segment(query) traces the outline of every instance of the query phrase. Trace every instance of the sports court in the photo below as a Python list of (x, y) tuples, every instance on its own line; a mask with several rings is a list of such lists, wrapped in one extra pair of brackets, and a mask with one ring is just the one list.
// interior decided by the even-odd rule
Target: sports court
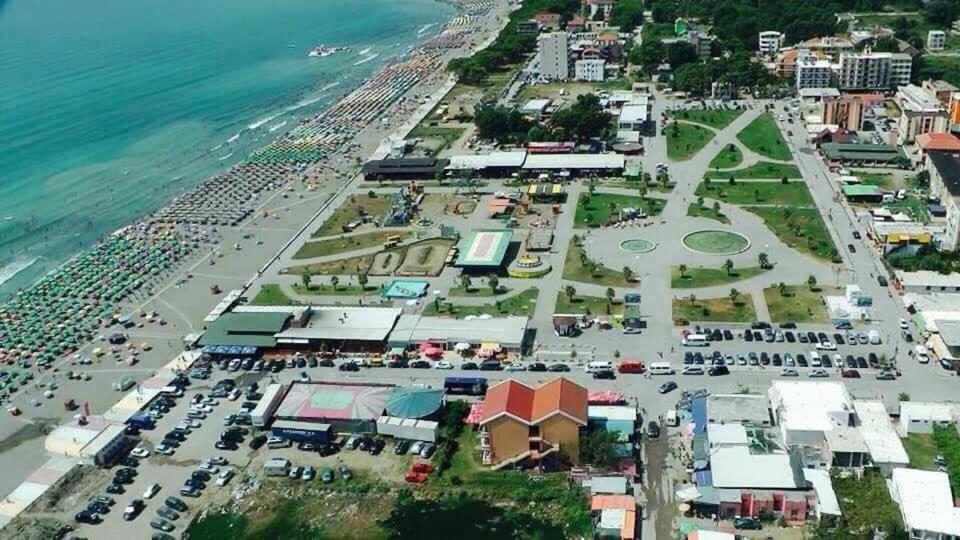
[(513, 231), (509, 229), (479, 229), (473, 231), (459, 243), (459, 255), (454, 265), (458, 267), (499, 267), (502, 263), (512, 237)]

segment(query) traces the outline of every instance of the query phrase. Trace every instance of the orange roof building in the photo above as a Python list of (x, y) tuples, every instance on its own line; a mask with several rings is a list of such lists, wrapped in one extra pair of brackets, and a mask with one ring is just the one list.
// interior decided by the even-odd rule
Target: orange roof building
[(483, 462), (497, 468), (516, 463), (538, 463), (545, 458), (557, 459), (561, 455), (575, 463), (579, 452), (579, 429), (587, 424), (587, 390), (565, 378), (558, 378), (534, 388), (510, 378), (489, 388), (484, 399), (483, 415), (480, 421), (481, 445), (484, 451)]
[(924, 151), (938, 150), (947, 151), (960, 151), (960, 139), (949, 133), (924, 133), (916, 136), (915, 141), (918, 147)]
[(633, 496), (621, 495), (594, 495), (591, 500), (591, 511), (599, 514), (598, 527), (601, 537), (606, 538), (614, 537), (618, 531), (621, 540), (635, 539), (636, 515), (636, 504)]

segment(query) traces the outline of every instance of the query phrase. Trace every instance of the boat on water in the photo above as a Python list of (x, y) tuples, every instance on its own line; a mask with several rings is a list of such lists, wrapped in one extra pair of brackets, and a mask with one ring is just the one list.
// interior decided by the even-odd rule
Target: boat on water
[(350, 47), (325, 47), (324, 44), (320, 44), (312, 49), (308, 54), (309, 57), (325, 57), (330, 56), (339, 52), (343, 52), (350, 51)]

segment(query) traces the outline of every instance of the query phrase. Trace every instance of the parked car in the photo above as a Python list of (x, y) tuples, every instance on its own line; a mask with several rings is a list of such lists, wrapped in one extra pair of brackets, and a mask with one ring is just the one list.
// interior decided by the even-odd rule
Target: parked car
[(166, 532), (170, 532), (174, 529), (174, 525), (167, 521), (161, 518), (156, 518), (150, 521), (150, 525), (152, 528)]
[(180, 512), (184, 512), (188, 510), (188, 507), (185, 502), (178, 498), (171, 496), (165, 499), (165, 505), (171, 508)]
[(461, 366), (462, 371), (463, 370), (478, 370), (478, 365), (474, 362), (464, 362)]
[(100, 523), (102, 519), (98, 514), (85, 510), (80, 512), (75, 515), (75, 521), (79, 523), (84, 523), (94, 525)]
[(673, 381), (669, 381), (662, 384), (658, 389), (659, 393), (664, 394), (671, 392), (669, 391), (675, 390), (679, 386)]
[(658, 424), (654, 421), (650, 421), (647, 426), (646, 431), (648, 438), (658, 438), (660, 434), (660, 428)]
[(561, 363), (551, 364), (548, 368), (548, 372), (569, 372), (570, 370), (569, 366), (565, 364)]
[(235, 474), (233, 469), (227, 468), (220, 472), (216, 480), (216, 485), (221, 487), (226, 485)]
[(125, 508), (122, 515), (123, 520), (130, 521), (136, 518), (142, 511), (145, 506), (144, 502), (140, 499), (133, 499)]
[(527, 370), (533, 372), (542, 372), (547, 371), (547, 367), (544, 363), (540, 362), (534, 362), (529, 364)]
[(329, 467), (324, 467), (321, 471), (321, 479), (323, 483), (327, 484), (332, 483), (334, 479), (334, 475), (332, 469), (328, 468)]
[(728, 375), (730, 372), (728, 367), (724, 366), (712, 366), (707, 372), (709, 376), (717, 376)]
[(338, 468), (342, 479), (345, 481), (349, 481), (352, 477), (352, 472), (349, 467), (345, 464), (341, 463)]
[(143, 495), (143, 499), (151, 499), (160, 489), (160, 485), (154, 482), (148, 485)]
[(179, 514), (173, 510), (164, 506), (160, 506), (156, 511), (157, 515), (163, 518), (171, 521), (175, 521), (179, 518)]
[(784, 368), (781, 372), (781, 376), (788, 377), (795, 377), (799, 376), (799, 374), (797, 370), (793, 368)]
[(429, 459), (433, 454), (436, 448), (436, 446), (432, 443), (425, 443), (423, 447), (419, 453), (420, 457), (424, 459)]
[(759, 520), (751, 518), (742, 518), (735, 518), (733, 521), (733, 525), (735, 529), (740, 530), (762, 530), (762, 524)]

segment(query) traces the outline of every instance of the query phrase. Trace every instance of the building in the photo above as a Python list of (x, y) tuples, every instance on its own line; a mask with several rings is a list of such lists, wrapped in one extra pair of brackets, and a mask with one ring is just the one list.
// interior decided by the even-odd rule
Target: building
[(913, 142), (916, 136), (925, 133), (945, 133), (948, 129), (948, 116), (946, 107), (937, 99), (935, 95), (915, 85), (906, 85), (898, 88), (895, 99), (901, 110), (901, 115), (898, 120), (897, 129), (898, 143), (903, 144)]
[(883, 90), (892, 88), (897, 86), (909, 84), (912, 65), (912, 58), (906, 53), (873, 53), (868, 49), (861, 53), (841, 53), (838, 74), (838, 87), (842, 90)]
[(895, 275), (901, 290), (905, 293), (915, 293), (922, 294), (934, 292), (953, 293), (960, 293), (960, 273), (953, 273), (945, 275), (932, 271), (920, 271), (910, 272), (896, 271)]
[(587, 390), (567, 379), (558, 378), (534, 388), (510, 378), (490, 387), (484, 399), (483, 414), (479, 424), (483, 462), (497, 469), (510, 465), (529, 463), (549, 466), (557, 464), (561, 456), (574, 463), (578, 462), (580, 428), (587, 426)]
[(739, 424), (750, 427), (772, 427), (772, 422), (768, 399), (761, 395), (735, 394), (710, 394), (707, 398), (706, 404), (707, 422), (711, 424)]
[(378, 352), (384, 350), (386, 340), (402, 311), (398, 308), (350, 306), (301, 306), (238, 306), (231, 314), (285, 316), (290, 318), (290, 324), (273, 334), (274, 345), (291, 349), (333, 350), (363, 352)]
[(821, 121), (823, 124), (836, 125), (840, 128), (849, 131), (859, 132), (863, 129), (864, 109), (864, 101), (860, 96), (845, 94), (838, 98), (824, 98), (821, 102)]
[(737, 516), (757, 517), (764, 513), (781, 514), (788, 523), (801, 523), (805, 521), (810, 508), (814, 504), (815, 495), (804, 478), (798, 459), (789, 453), (774, 453), (764, 454), (752, 453), (747, 445), (720, 446), (711, 452), (710, 461), (711, 491), (733, 495), (720, 502), (718, 515), (725, 519)]
[(309, 430), (311, 425), (321, 432), (368, 433), (376, 433), (376, 422), (384, 413), (386, 405), (394, 390), (393, 385), (387, 385), (319, 382), (315, 383), (293, 382), (276, 409), (274, 427), (277, 421), (297, 422), (296, 426), (284, 425), (301, 430)]
[(502, 267), (513, 233), (511, 229), (475, 229), (462, 239), (458, 247), (458, 254), (453, 266), (488, 271)]
[(888, 477), (896, 467), (906, 467), (909, 463), (909, 458), (882, 402), (878, 400), (855, 400), (853, 403), (856, 414), (857, 427), (869, 452), (872, 465), (879, 468)]
[(813, 38), (800, 44), (798, 48), (806, 49), (814, 53), (818, 53), (835, 59), (840, 55), (853, 51), (855, 46), (851, 41), (844, 39), (832, 37)]
[(618, 130), (643, 131), (650, 120), (650, 110), (646, 104), (626, 104), (621, 109), (618, 118)]
[(960, 153), (960, 138), (950, 133), (925, 133), (916, 136), (914, 146), (912, 152), (917, 162), (921, 164), (925, 163), (927, 154), (932, 151), (939, 151), (951, 153)]
[(773, 64), (774, 75), (788, 80), (795, 79), (796, 64), (799, 57), (804, 57), (809, 55), (809, 51), (801, 51), (797, 49), (790, 49), (778, 54)]
[(55, 428), (44, 440), (44, 448), (53, 455), (78, 458), (84, 463), (98, 467), (108, 467), (112, 465), (130, 449), (124, 436), (125, 425), (107, 420), (100, 416), (88, 416), (81, 419), (74, 419)]
[(945, 427), (952, 425), (960, 409), (953, 403), (927, 402), (901, 401), (899, 405), (899, 417), (900, 423), (908, 433), (932, 433), (935, 425)]
[(535, 35), (539, 33), (540, 27), (539, 23), (536, 20), (530, 19), (529, 20), (517, 21), (517, 33), (520, 35)]
[(831, 166), (838, 165), (875, 166), (899, 166), (910, 163), (901, 147), (881, 144), (824, 142), (820, 147), (825, 156), (830, 162)]
[(604, 539), (611, 539), (629, 540), (637, 537), (636, 532), (637, 519), (636, 512), (636, 503), (634, 497), (627, 495), (606, 495), (599, 494), (591, 496), (591, 512), (594, 516), (597, 529), (597, 538)]
[(604, 74), (605, 60), (599, 59), (586, 59), (582, 60), (577, 60), (574, 65), (575, 77), (578, 81), (601, 82), (604, 80)]
[(944, 49), (946, 45), (946, 32), (942, 30), (929, 30), (928, 33), (926, 43), (926, 49), (929, 51), (939, 51)]
[(598, 12), (602, 12), (604, 20), (608, 18), (615, 2), (612, 0), (586, 0), (585, 2), (589, 10), (588, 19), (595, 20)]
[(777, 31), (764, 31), (759, 33), (758, 44), (758, 51), (762, 54), (775, 55), (782, 46), (785, 35)]
[(451, 156), (446, 171), (455, 175), (466, 174), (477, 176), (500, 178), (507, 178), (520, 170), (526, 157), (526, 151), (496, 152), (492, 152), (488, 154), (476, 154)]
[(891, 498), (899, 504), (905, 528), (910, 538), (936, 540), (951, 540), (960, 537), (960, 508), (955, 507), (949, 478), (946, 473), (903, 468), (898, 468), (893, 471), (893, 476), (889, 486)]
[(618, 176), (623, 172), (625, 160), (623, 156), (615, 153), (587, 154), (528, 154), (521, 170), (528, 175), (551, 174), (561, 177), (566, 177), (587, 175)]
[(798, 90), (809, 88), (825, 88), (831, 86), (832, 74), (831, 64), (825, 60), (819, 60), (812, 56), (807, 56), (797, 60), (794, 67), (796, 86)]
[(277, 342), (276, 335), (285, 329), (292, 318), (292, 314), (286, 311), (278, 312), (267, 311), (247, 312), (234, 311), (224, 314), (209, 324), (199, 343), (204, 346), (204, 352), (214, 354), (213, 347), (218, 347), (218, 351), (223, 347), (230, 348), (224, 354), (240, 355), (232, 351), (234, 348), (253, 347), (254, 351), (262, 349), (269, 349), (275, 347)]
[(363, 165), (361, 171), (366, 181), (393, 180), (428, 179), (433, 179), (440, 175), (449, 162), (445, 159), (423, 158), (398, 158), (394, 159), (372, 160)]
[(566, 32), (550, 32), (539, 36), (539, 47), (538, 58), (540, 73), (541, 77), (551, 80), (567, 81), (569, 74), (569, 64), (568, 41)]
[(824, 433), (839, 427), (852, 426), (854, 413), (852, 399), (843, 384), (832, 382), (780, 381), (774, 381), (769, 391), (771, 407), (783, 441), (789, 446), (798, 444), (821, 445), (824, 440)]
[(424, 344), (450, 351), (462, 349), (466, 343), (467, 348), (477, 351), (479, 356), (488, 356), (494, 354), (519, 354), (526, 343), (529, 319), (525, 317), (515, 316), (494, 318), (458, 319), (443, 317), (430, 317), (417, 314), (402, 315), (391, 335), (389, 343), (391, 350), (401, 350), (420, 347)]
[(946, 214), (946, 222), (944, 236), (939, 247), (944, 250), (955, 251), (960, 247), (960, 153), (940, 151), (929, 151), (925, 164), (925, 170), (930, 174), (930, 198), (935, 198), (944, 207)]
[(541, 30), (551, 32), (560, 31), (561, 15), (556, 13), (546, 12), (542, 12), (535, 14), (534, 19), (538, 24)]
[(953, 96), (959, 89), (955, 86), (945, 81), (928, 79), (923, 81), (921, 84), (922, 89), (934, 95), (939, 101), (948, 106)]

